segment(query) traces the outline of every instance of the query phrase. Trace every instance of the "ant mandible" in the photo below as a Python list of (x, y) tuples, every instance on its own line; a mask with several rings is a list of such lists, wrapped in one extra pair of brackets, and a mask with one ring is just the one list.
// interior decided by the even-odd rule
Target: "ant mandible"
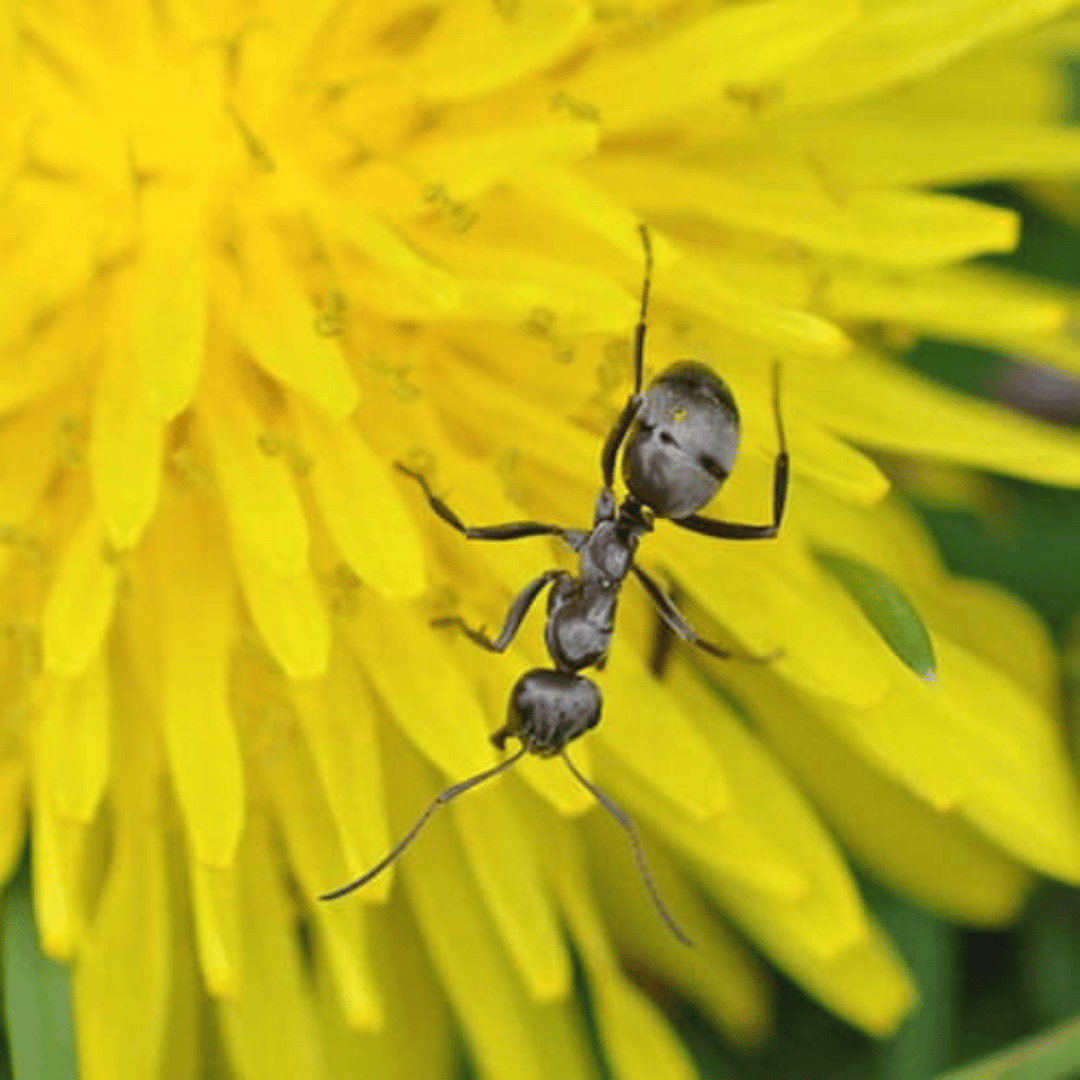
[[(788, 490), (789, 460), (779, 403), (779, 365), (773, 368), (773, 400), (779, 447), (774, 466), (772, 522), (752, 525), (699, 516), (734, 469), (741, 425), (734, 397), (725, 383), (702, 363), (686, 359), (669, 366), (642, 392), (644, 352), (653, 261), (647, 226), (639, 225), (646, 269), (633, 348), (633, 390), (604, 443), (601, 456), (603, 485), (596, 501), (592, 528), (586, 532), (530, 520), (480, 527), (468, 526), (431, 489), (424, 475), (397, 462), (397, 469), (420, 485), (433, 512), (470, 540), (504, 541), (544, 535), (558, 537), (580, 556), (577, 577), (564, 570), (547, 570), (528, 585), (512, 603), (500, 633), (493, 639), (456, 617), (436, 619), (433, 626), (455, 626), (482, 648), (499, 654), (508, 647), (536, 599), (549, 588), (544, 639), (554, 667), (529, 670), (512, 689), (505, 725), (490, 737), (500, 752), (509, 738), (517, 738), (521, 748), (497, 765), (444, 789), (431, 803), (399, 843), (379, 863), (357, 879), (320, 897), (329, 901), (361, 887), (387, 868), (409, 845), (437, 809), (477, 785), (508, 770), (528, 752), (541, 757), (561, 756), (569, 769), (627, 833), (642, 879), (660, 916), (680, 942), (691, 944), (664, 904), (647, 865), (636, 827), (625, 812), (577, 768), (565, 750), (568, 744), (598, 724), (603, 704), (598, 686), (580, 671), (592, 667), (603, 669), (613, 636), (616, 606), (623, 583), (631, 572), (640, 581), (663, 621), (678, 637), (714, 656), (731, 659), (735, 654), (699, 637), (658, 583), (634, 559), (639, 543), (659, 518), (703, 535), (732, 540), (758, 540), (776, 537), (782, 522)], [(622, 475), (629, 494), (618, 504), (613, 489), (615, 469), (623, 443)], [(739, 655), (740, 659), (767, 663), (773, 656)]]

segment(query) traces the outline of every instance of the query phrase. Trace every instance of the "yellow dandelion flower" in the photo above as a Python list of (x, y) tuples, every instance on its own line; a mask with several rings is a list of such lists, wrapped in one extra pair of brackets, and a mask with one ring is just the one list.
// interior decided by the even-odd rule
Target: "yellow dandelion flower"
[[(770, 1010), (759, 966), (726, 922), (837, 1012), (872, 1033), (890, 1032), (916, 993), (901, 960), (863, 907), (845, 855), (935, 909), (978, 924), (1009, 919), (1035, 870), (1080, 882), (1080, 802), (1062, 750), (1048, 643), (1030, 613), (997, 589), (949, 579), (865, 448), (916, 454), (1065, 485), (1080, 484), (1080, 439), (931, 386), (889, 359), (890, 343), (923, 333), (983, 342), (1072, 364), (1071, 299), (962, 262), (1016, 243), (1013, 214), (932, 188), (988, 177), (1065, 175), (1080, 168), (1080, 136), (1066, 127), (1054, 59), (1076, 37), (1063, 0), (764, 0), (748, 3), (485, 0), (433, 3), (25, 0), (0, 11), (0, 251), (0, 695), (6, 750), (0, 775), (0, 864), (10, 869), (30, 832), (36, 918), (46, 952), (72, 964), (79, 1055), (86, 1080), (202, 1076), (224, 1059), (237, 1078), (448, 1077), (459, 1029), (484, 1075), (520, 1079), (597, 1076), (574, 994), (570, 954), (580, 957), (604, 1054), (617, 1077), (689, 1078), (691, 1063), (656, 1004), (625, 975), (626, 959), (644, 963), (743, 1043), (767, 1031)], [(642, 566), (679, 585), (702, 634), (782, 657), (770, 665), (695, 663), (681, 651), (660, 683), (644, 661), (652, 610), (630, 584), (603, 686), (605, 721), (573, 752), (642, 826), (661, 892), (698, 944), (684, 951), (654, 915), (619, 833), (560, 764), (532, 759), (436, 816), (409, 856), (348, 901), (323, 905), (316, 897), (374, 865), (437, 788), (496, 764), (487, 737), (504, 719), (507, 690), (525, 668), (547, 662), (532, 622), (500, 658), (429, 621), (448, 615), (490, 624), (556, 556), (544, 544), (470, 545), (437, 520), (393, 461), (419, 472), (471, 523), (535, 518), (587, 525), (601, 438), (625, 397), (642, 269), (638, 223), (651, 226), (656, 258), (648, 367), (694, 356), (724, 374), (743, 414), (744, 454), (712, 513), (755, 522), (769, 501), (775, 443), (769, 372), (779, 356), (793, 473), (789, 513), (776, 542), (726, 545), (661, 524), (642, 549)], [(928, 625), (939, 665), (933, 688), (908, 669), (820, 555), (861, 565), (896, 582)]]

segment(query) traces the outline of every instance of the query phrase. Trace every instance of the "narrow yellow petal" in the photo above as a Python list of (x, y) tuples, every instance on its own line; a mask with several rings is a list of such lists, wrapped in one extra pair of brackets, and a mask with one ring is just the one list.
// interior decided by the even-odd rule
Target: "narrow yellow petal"
[(947, 389), (868, 354), (861, 354), (857, 362), (840, 366), (825, 380), (792, 364), (788, 384), (793, 395), (815, 410), (819, 420), (839, 433), (858, 442), (897, 451), (947, 459), (1042, 482), (1072, 486), (1080, 483), (1080, 439), (1070, 433)]
[(574, 119), (545, 120), (531, 124), (485, 128), (482, 133), (431, 139), (422, 142), (409, 156), (410, 165), (419, 175), (440, 186), (448, 199), (473, 199), (483, 194), (495, 184), (522, 175), (530, 178), (537, 168), (573, 163), (593, 153), (597, 148), (598, 135), (594, 125)]
[(27, 828), (27, 771), (25, 763), (21, 759), (11, 756), (0, 765), (0, 882), (6, 882), (17, 866), (24, 847)]
[(691, 1080), (696, 1074), (684, 1047), (654, 1004), (626, 979), (607, 940), (600, 917), (594, 905), (585, 866), (584, 853), (572, 826), (548, 813), (537, 815), (532, 824), (534, 841), (544, 855), (550, 877), (586, 972), (605, 1055), (617, 1080), (650, 1080), (657, 1077), (673, 1080)]
[(596, 738), (608, 753), (690, 817), (701, 821), (725, 810), (728, 803), (728, 788), (723, 758), (714, 753), (708, 741), (690, 721), (694, 714), (683, 711), (659, 683), (649, 675), (630, 648), (620, 648), (612, 653), (603, 681), (604, 723), (597, 729)]
[(487, 244), (474, 237), (464, 241), (434, 238), (425, 245), (431, 254), (447, 264), (456, 276), (462, 291), (461, 317), (472, 318), (479, 317), (526, 327), (536, 318), (538, 312), (558, 312), (561, 327), (568, 335), (600, 330), (626, 332), (635, 320), (635, 303), (630, 294), (608, 279), (565, 260), (536, 255), (522, 249), (519, 237), (507, 236), (501, 243)]
[(283, 576), (300, 574), (308, 567), (308, 534), (304, 510), (284, 455), (268, 440), (269, 435), (237, 387), (217, 386), (198, 412), (204, 423), (219, 485), (232, 530), (239, 541), (259, 555), (271, 570)]
[(386, 1021), (381, 1033), (360, 1032), (345, 1025), (327, 965), (316, 955), (316, 993), (329, 1078), (372, 1075), (384, 1080), (453, 1080), (457, 1075), (457, 1032), (451, 1025), (446, 1000), (430, 968), (424, 946), (411, 919), (407, 917), (407, 906), (400, 897), (373, 915), (371, 946), (377, 970), (377, 980), (385, 995)]
[(190, 861), (189, 866), (195, 932), (203, 978), (210, 994), (216, 997), (237, 997), (241, 983), (242, 973), (241, 918), (237, 869), (212, 867), (201, 861)]
[(433, 763), (457, 780), (494, 765), (485, 718), (469, 684), (443, 648), (438, 633), (423, 625), (418, 617), (406, 606), (384, 602), (373, 596), (365, 598), (363, 616), (346, 625), (354, 648), (368, 678), (411, 742)]
[(218, 1013), (229, 1059), (239, 1080), (320, 1080), (325, 1076), (312, 1003), (282, 867), (276, 862), (266, 821), (257, 813), (251, 814), (240, 852), (240, 891), (243, 978), (238, 998), (218, 1002)]
[(806, 894), (808, 883), (786, 845), (777, 842), (770, 829), (753, 811), (753, 803), (734, 799), (725, 812), (706, 822), (695, 821), (660, 797), (642, 780), (622, 768), (606, 754), (596, 753), (600, 786), (613, 795), (634, 818), (648, 824), (654, 832), (682, 853), (718, 875), (745, 883), (767, 895), (791, 901)]
[[(331, 653), (330, 666), (324, 679), (292, 684), (292, 694), (302, 734), (335, 825), (345, 862), (345, 879), (352, 879), (379, 860), (391, 846), (384, 802), (384, 782), (377, 734), (378, 712), (367, 684), (360, 678), (353, 658), (337, 643)], [(386, 897), (389, 880), (379, 877), (360, 894), (365, 900), (382, 902)]]
[[(1072, 128), (1056, 124), (1011, 121), (1004, 117), (989, 123), (981, 112), (978, 123), (952, 109), (912, 109), (905, 87), (896, 97), (852, 105), (844, 110), (777, 121), (764, 132), (752, 129), (716, 148), (709, 156), (709, 165), (734, 173), (746, 181), (781, 185), (806, 176), (808, 168), (837, 191), (900, 185), (959, 185), (992, 178), (1073, 173), (1080, 163), (1080, 135)], [(999, 108), (1004, 100), (999, 86), (994, 105)]]
[(44, 668), (48, 673), (64, 677), (75, 677), (85, 671), (99, 650), (112, 619), (116, 598), (117, 568), (109, 556), (102, 520), (91, 510), (76, 527), (60, 560), (45, 603), (42, 621)]
[(634, 204), (661, 211), (691, 212), (726, 225), (796, 241), (823, 252), (845, 255), (900, 268), (932, 267), (985, 251), (1007, 251), (1016, 245), (1019, 223), (1015, 213), (955, 196), (896, 189), (845, 191), (841, 198), (818, 183), (769, 188), (715, 172), (659, 162), (652, 158), (609, 157), (590, 167), (590, 175)]
[(704, 261), (687, 257), (680, 261), (672, 271), (664, 288), (668, 295), (699, 315), (717, 322), (730, 332), (762, 343), (785, 354), (827, 359), (841, 357), (850, 350), (850, 342), (843, 332), (825, 319), (793, 307), (782, 307), (729, 283)]
[(860, 757), (829, 728), (784, 692), (778, 680), (770, 680), (768, 686), (755, 685), (754, 717), (776, 752), (857, 860), (892, 887), (947, 917), (991, 926), (1012, 919), (1025, 897), (1032, 878), (955, 815), (937, 812), (909, 794)]
[(202, 224), (190, 199), (162, 185), (145, 189), (141, 198), (142, 226), (145, 247), (137, 265), (133, 304), (132, 348), (147, 399), (158, 416), (168, 420), (180, 413), (193, 398), (202, 365), (207, 333), (207, 286), (203, 250)]
[[(113, 843), (109, 874), (74, 975), (75, 1016), (81, 1076), (88, 1080), (137, 1080), (157, 1074), (161, 1061), (171, 990), (170, 922), (172, 917), (162, 832), (130, 817), (121, 821)], [(132, 948), (132, 933), (138, 929), (138, 948)]]
[(44, 700), (41, 721), (42, 752), (48, 756), (47, 772), (51, 781), (51, 796), (58, 813), (79, 823), (88, 824), (93, 818), (105, 787), (109, 764), (109, 735), (111, 700), (109, 680), (103, 660), (99, 656), (82, 675), (72, 679), (47, 677), (43, 686)]
[(236, 629), (235, 589), (220, 539), (192, 506), (182, 506), (172, 520), (167, 543), (163, 541), (158, 556), (158, 581), (164, 618), (163, 673), (163, 717), (168, 764), (195, 858), (216, 867), (231, 866), (243, 824), (245, 797), (239, 743), (229, 698), (230, 661)]
[(408, 77), (429, 96), (450, 101), (467, 99), (488, 93), (525, 78), (564, 55), (590, 23), (590, 8), (580, 0), (546, 0), (542, 3), (524, 2), (508, 12), (480, 0), (469, 0), (444, 12), (436, 27), (410, 65)]
[(232, 287), (236, 295), (226, 304), (224, 312), (250, 355), (271, 377), (296, 390), (325, 412), (343, 419), (351, 414), (359, 400), (359, 390), (337, 341), (317, 331), (318, 312), (308, 298), (275, 236), (253, 227), (245, 234), (241, 253), (243, 273), (241, 285)]
[(31, 799), (32, 839), (31, 851), (34, 886), (34, 901), (36, 920), (40, 930), (43, 952), (55, 959), (69, 961), (79, 948), (86, 931), (86, 871), (91, 857), (91, 827), (59, 816), (53, 797), (54, 784), (44, 746), (39, 742), (33, 750)]
[(733, 883), (715, 886), (718, 898), (742, 929), (772, 961), (840, 1017), (876, 1036), (891, 1035), (917, 1001), (917, 990), (901, 958), (888, 937), (873, 925), (866, 939), (837, 956), (824, 957), (792, 933), (787, 925), (775, 918), (775, 911), (761, 905), (757, 894)]
[(416, 596), (424, 586), (423, 554), (413, 516), (405, 508), (394, 476), (348, 422), (331, 422), (298, 400), (291, 412), (304, 450), (312, 458), (311, 485), (335, 548), (360, 579), (390, 600)]
[[(499, 939), (467, 867), (467, 860), (447, 821), (438, 816), (426, 827), (425, 838), (404, 857), (401, 868), (413, 913), (433, 964), (481, 1071), (495, 1080), (540, 1080), (544, 1076), (539, 1048), (530, 1026), (528, 1008), (514, 970), (498, 943)], [(408, 827), (416, 810), (416, 795), (434, 787), (433, 772), (397, 739), (391, 741), (394, 774), (400, 781), (390, 792), (395, 824), (400, 830)]]
[(1070, 0), (1028, 0), (1003, 5), (997, 0), (911, 0), (899, 5), (875, 5), (868, 8), (864, 16), (831, 41), (828, 49), (810, 58), (801, 69), (790, 72), (785, 80), (784, 106), (793, 109), (819, 108), (830, 103), (867, 97), (873, 92), (905, 80), (913, 80), (945, 64), (986, 41), (1045, 20), (1070, 6)]
[(533, 1000), (547, 1002), (565, 999), (571, 985), (570, 963), (553, 906), (538, 868), (534, 852), (521, 841), (522, 826), (513, 801), (502, 788), (475, 791), (456, 803), (454, 815), (464, 852), (489, 913), (510, 956)]
[(856, 3), (795, 0), (772, 0), (754, 5), (726, 8), (713, 15), (691, 21), (650, 43), (650, 47), (612, 53), (584, 68), (581, 74), (568, 80), (565, 92), (597, 109), (606, 132), (650, 124), (693, 106), (715, 102), (726, 86), (767, 83), (839, 32), (860, 12)]
[[(722, 544), (673, 528), (657, 536), (653, 552), (671, 578), (712, 616), (735, 634), (746, 650), (761, 656), (783, 650), (773, 665), (786, 677), (808, 689), (832, 699), (866, 705), (883, 697), (895, 675), (889, 656), (883, 653), (879, 638), (852, 600), (822, 572), (797, 542), (791, 522), (777, 540), (759, 544)], [(758, 509), (744, 514), (726, 492), (709, 516), (737, 521), (766, 520), (761, 494), (768, 489), (759, 483)], [(831, 612), (828, 621), (819, 618), (822, 610)], [(708, 627), (698, 627), (709, 638)]]
[(733, 1041), (741, 1045), (757, 1045), (771, 1031), (771, 1018), (768, 987), (763, 968), (733, 934), (715, 916), (655, 847), (649, 849), (649, 864), (665, 902), (691, 934), (695, 948), (689, 953), (669, 932), (656, 913), (631, 862), (626, 859), (623, 839), (604, 821), (596, 817), (588, 825), (591, 877), (596, 884), (606, 920), (623, 960), (654, 973), (700, 1009)]
[(244, 597), (256, 627), (267, 648), (292, 679), (316, 678), (325, 673), (330, 647), (330, 626), (327, 611), (313, 574), (309, 571), (287, 576), (280, 575), (267, 566), (261, 556), (238, 541), (234, 546), (234, 558)]
[(382, 1026), (382, 1006), (367, 947), (366, 921), (354, 898), (322, 903), (317, 896), (345, 880), (345, 867), (340, 844), (313, 765), (296, 729), (280, 730), (273, 746), (260, 756), (260, 777), (273, 805), (290, 866), (303, 894), (330, 966), (347, 1022), (353, 1027), (376, 1030)]
[(156, 414), (139, 377), (133, 374), (130, 338), (112, 341), (95, 389), (90, 427), (89, 456), (90, 472), (97, 503), (111, 542), (120, 549), (132, 547), (145, 529), (156, 507), (160, 487), (164, 428), (163, 418)]
[(776, 763), (761, 742), (686, 665), (680, 664), (672, 680), (672, 689), (686, 710), (699, 717), (717, 754), (730, 766), (732, 803), (747, 808), (743, 811), (786, 857), (806, 884), (803, 895), (786, 900), (764, 895), (760, 901), (762, 908), (771, 908), (773, 921), (781, 924), (810, 951), (833, 957), (866, 938), (867, 920), (854, 882), (834, 841), (803, 794)]

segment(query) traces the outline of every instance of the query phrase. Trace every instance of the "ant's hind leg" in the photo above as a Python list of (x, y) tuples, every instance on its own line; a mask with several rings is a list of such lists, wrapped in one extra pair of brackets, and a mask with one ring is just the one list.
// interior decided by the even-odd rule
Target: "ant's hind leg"
[(533, 521), (524, 521), (477, 527), (465, 525), (455, 512), (441, 499), (434, 494), (422, 473), (412, 470), (400, 462), (395, 462), (396, 468), (421, 486), (431, 508), (440, 518), (469, 539), (499, 541), (546, 535), (558, 536), (562, 537), (567, 530), (559, 526)]
[(436, 627), (455, 626), (468, 636), (475, 644), (491, 652), (502, 653), (508, 646), (518, 631), (530, 608), (543, 590), (560, 577), (568, 577), (566, 571), (550, 569), (533, 581), (515, 598), (508, 612), (502, 629), (496, 639), (490, 639), (482, 629), (472, 629), (458, 616), (445, 617), (434, 620), (431, 625)]
[(635, 563), (632, 569), (656, 607), (661, 618), (668, 627), (683, 640), (712, 655), (724, 659), (735, 659), (755, 663), (769, 663), (779, 658), (781, 654), (779, 650), (763, 655), (734, 652), (720, 647), (699, 636), (656, 581)]

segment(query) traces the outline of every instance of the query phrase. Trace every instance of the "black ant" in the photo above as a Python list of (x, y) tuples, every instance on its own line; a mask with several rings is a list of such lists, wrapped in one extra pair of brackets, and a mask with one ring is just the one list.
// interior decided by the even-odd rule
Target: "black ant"
[[(678, 637), (714, 656), (731, 659), (735, 654), (699, 637), (656, 581), (633, 561), (638, 545), (659, 518), (706, 536), (735, 540), (775, 538), (782, 523), (788, 489), (789, 461), (779, 403), (779, 366), (773, 369), (773, 398), (779, 446), (774, 468), (772, 521), (767, 524), (735, 523), (698, 516), (731, 473), (738, 451), (740, 419), (734, 398), (725, 383), (703, 364), (688, 359), (669, 366), (642, 392), (646, 323), (652, 273), (652, 247), (646, 226), (639, 226), (646, 267), (633, 352), (633, 392), (605, 440), (601, 456), (603, 486), (596, 501), (593, 526), (587, 531), (531, 521), (469, 527), (431, 489), (424, 475), (397, 462), (397, 469), (420, 485), (434, 513), (470, 540), (504, 541), (544, 535), (558, 537), (580, 556), (578, 577), (563, 570), (548, 570), (531, 582), (512, 603), (500, 633), (493, 639), (454, 616), (435, 620), (433, 626), (455, 626), (483, 648), (500, 654), (508, 647), (534, 601), (548, 588), (545, 642), (554, 667), (534, 669), (521, 676), (511, 692), (506, 724), (490, 738), (500, 752), (509, 738), (519, 739), (520, 749), (499, 764), (451, 786), (438, 795), (389, 854), (359, 878), (320, 897), (325, 900), (337, 898), (371, 881), (405, 850), (436, 810), (471, 788), (509, 769), (527, 753), (562, 757), (570, 771), (627, 832), (645, 886), (660, 916), (681, 943), (692, 944), (665, 906), (649, 870), (635, 825), (621, 808), (577, 769), (565, 746), (598, 724), (603, 704), (598, 686), (580, 672), (589, 667), (603, 668), (613, 636), (615, 613), (621, 587), (630, 572), (641, 582), (666, 626)], [(615, 468), (623, 443), (622, 475), (629, 494), (618, 504), (613, 489)], [(779, 655), (738, 657), (765, 663)]]

